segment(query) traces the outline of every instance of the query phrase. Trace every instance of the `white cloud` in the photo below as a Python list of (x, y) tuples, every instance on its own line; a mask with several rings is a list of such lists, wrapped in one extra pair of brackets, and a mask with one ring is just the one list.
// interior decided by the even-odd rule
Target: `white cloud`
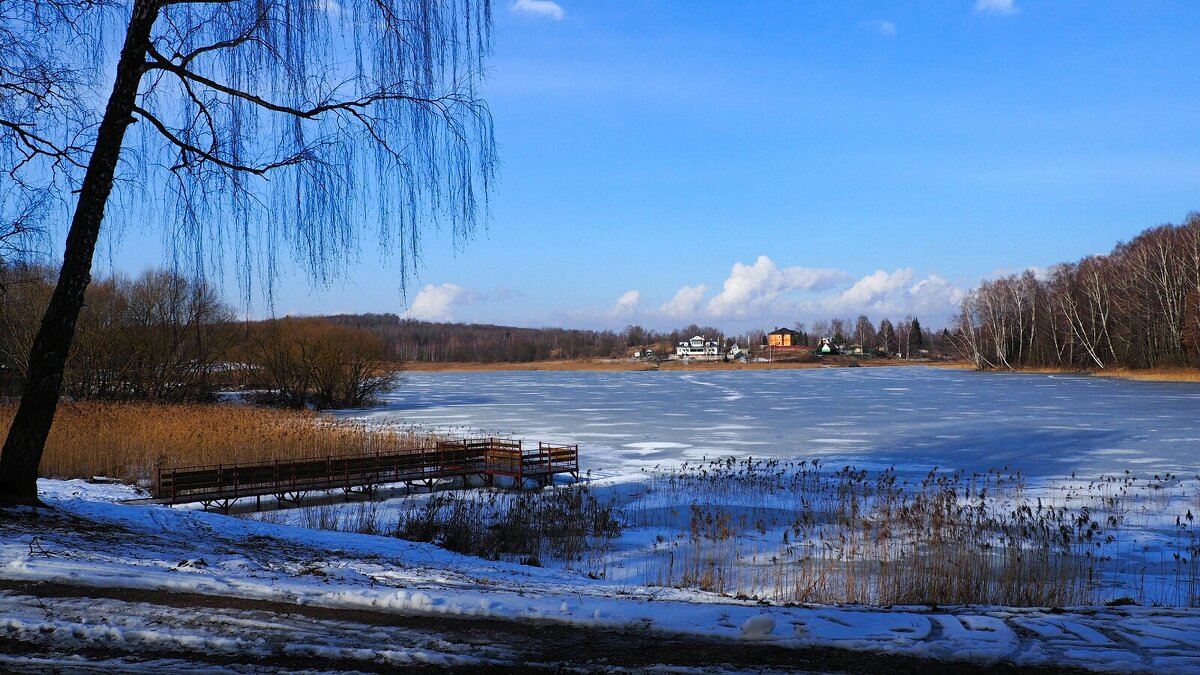
[(779, 269), (768, 256), (758, 256), (754, 264), (735, 263), (728, 278), (724, 282), (722, 291), (710, 301), (707, 308), (710, 315), (717, 318), (743, 317), (769, 306), (782, 294), (791, 291), (815, 290), (828, 287), (846, 278), (845, 272), (839, 270), (807, 268), (798, 266)]
[(914, 269), (905, 267), (890, 274), (882, 270), (878, 270), (872, 274), (861, 279), (837, 296), (840, 300), (852, 305), (867, 307), (885, 297), (889, 296), (910, 283), (914, 275)]
[(564, 20), (566, 12), (563, 7), (552, 0), (515, 0), (511, 6), (512, 11), (533, 16), (547, 18), (557, 21)]
[(871, 27), (879, 34), (886, 37), (894, 37), (897, 33), (897, 28), (895, 23), (891, 21), (881, 20), (878, 20), (870, 22)]
[(630, 313), (636, 309), (640, 298), (640, 292), (637, 290), (630, 290), (621, 295), (611, 310), (615, 314), (619, 314)]
[(414, 298), (407, 311), (402, 315), (407, 318), (429, 321), (453, 321), (453, 310), (456, 305), (464, 305), (473, 303), (477, 297), (473, 292), (454, 283), (445, 283), (437, 286), (430, 284), (426, 285)]
[(817, 316), (849, 316), (863, 313), (877, 320), (886, 317), (895, 319), (910, 314), (940, 320), (954, 313), (962, 299), (964, 292), (936, 274), (932, 274), (914, 283), (915, 274), (913, 268), (902, 268), (890, 273), (879, 270), (858, 280), (848, 288), (808, 304), (805, 308), (807, 313)]
[(810, 268), (798, 266), (780, 268), (769, 256), (759, 256), (750, 264), (735, 262), (718, 293), (710, 295), (710, 286), (703, 284), (682, 286), (663, 304), (643, 304), (643, 293), (633, 289), (622, 293), (612, 305), (579, 309), (566, 315), (574, 325), (617, 327), (636, 320), (655, 328), (674, 328), (687, 323), (713, 323), (728, 329), (768, 328), (800, 321), (806, 322), (868, 315), (875, 323), (886, 317), (897, 322), (907, 315), (917, 316), (929, 327), (939, 326), (957, 314), (965, 292), (934, 273), (920, 278), (912, 268), (900, 268), (890, 272), (879, 270), (856, 279), (843, 270)]
[(1015, 0), (976, 0), (974, 9), (976, 13), (1010, 14), (1016, 13), (1018, 9), (1015, 4)]
[(674, 318), (685, 318), (695, 316), (708, 289), (707, 285), (702, 284), (695, 286), (685, 286), (679, 289), (671, 300), (659, 307), (659, 312), (666, 316)]

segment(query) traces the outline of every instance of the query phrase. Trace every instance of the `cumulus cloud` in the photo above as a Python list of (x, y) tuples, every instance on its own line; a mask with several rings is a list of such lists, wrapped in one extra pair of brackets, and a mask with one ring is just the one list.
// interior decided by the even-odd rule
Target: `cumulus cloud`
[(895, 23), (891, 21), (882, 20), (870, 21), (870, 25), (878, 34), (887, 37), (894, 37), (897, 33), (897, 28)]
[(855, 305), (867, 307), (892, 294), (910, 283), (914, 275), (914, 271), (911, 267), (897, 270), (890, 274), (882, 270), (878, 270), (854, 283), (851, 287), (839, 294), (839, 300)]
[(566, 13), (563, 7), (552, 0), (515, 0), (511, 6), (513, 12), (560, 21), (564, 19)]
[(847, 278), (846, 273), (840, 270), (808, 268), (799, 266), (780, 268), (768, 257), (764, 255), (758, 257), (753, 264), (735, 263), (728, 278), (724, 282), (722, 291), (709, 301), (707, 308), (710, 315), (717, 318), (744, 317), (769, 306), (777, 300), (781, 294), (792, 291), (806, 291), (827, 288)]
[(612, 305), (579, 309), (568, 314), (577, 325), (617, 327), (636, 320), (658, 328), (678, 327), (681, 323), (712, 323), (731, 328), (757, 328), (865, 314), (877, 321), (886, 317), (896, 321), (907, 315), (919, 316), (926, 325), (933, 326), (951, 319), (958, 311), (965, 292), (937, 274), (919, 275), (911, 268), (898, 268), (893, 271), (879, 270), (857, 278), (840, 269), (822, 269), (799, 266), (779, 267), (769, 256), (760, 256), (751, 263), (736, 262), (717, 293), (707, 284), (683, 285), (665, 303), (643, 303), (643, 293), (637, 289), (623, 292)]
[(679, 289), (670, 301), (661, 305), (658, 310), (663, 315), (674, 318), (681, 318), (694, 316), (698, 311), (704, 296), (708, 289), (707, 285), (702, 284), (695, 286), (685, 286)]
[(858, 280), (846, 289), (810, 303), (805, 309), (816, 315), (850, 315), (861, 313), (883, 317), (897, 317), (909, 314), (942, 317), (952, 314), (961, 302), (964, 292), (935, 273), (914, 282), (916, 272), (911, 268), (901, 268), (890, 273), (880, 269)]
[(453, 321), (453, 310), (456, 305), (472, 304), (475, 300), (475, 293), (454, 283), (445, 283), (440, 285), (428, 284), (415, 296), (407, 311), (402, 315), (407, 318), (430, 321)]
[(640, 292), (637, 290), (630, 290), (620, 296), (612, 308), (612, 312), (616, 314), (623, 314), (632, 312), (636, 309), (640, 299)]
[(1015, 4), (1015, 0), (976, 0), (974, 8), (975, 12), (980, 13), (1003, 14), (1011, 14), (1016, 13), (1018, 9)]

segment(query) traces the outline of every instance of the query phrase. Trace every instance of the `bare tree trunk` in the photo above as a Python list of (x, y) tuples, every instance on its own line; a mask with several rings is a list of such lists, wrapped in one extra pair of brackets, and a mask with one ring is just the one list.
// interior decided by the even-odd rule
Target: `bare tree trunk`
[(39, 464), (60, 397), (65, 363), (90, 277), (93, 256), (126, 130), (133, 121), (132, 113), (143, 73), (152, 28), (160, 10), (158, 0), (135, 0), (112, 91), (98, 131), (96, 143), (82, 185), (66, 243), (64, 259), (57, 284), (30, 352), (28, 376), (19, 405), (0, 456), (0, 504), (38, 504), (36, 485)]

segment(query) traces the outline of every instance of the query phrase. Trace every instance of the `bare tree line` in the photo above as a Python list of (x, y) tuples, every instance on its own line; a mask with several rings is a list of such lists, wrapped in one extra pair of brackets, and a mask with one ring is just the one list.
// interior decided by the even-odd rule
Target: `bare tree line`
[(867, 315), (862, 314), (855, 320), (836, 318), (816, 321), (809, 327), (805, 322), (797, 322), (794, 328), (798, 333), (802, 345), (814, 348), (818, 347), (822, 339), (827, 338), (835, 345), (844, 347), (857, 346), (862, 353), (903, 358), (941, 358), (956, 352), (945, 330), (931, 330), (922, 325), (919, 318), (908, 315), (898, 322), (886, 317), (876, 326)]
[(954, 335), (959, 351), (979, 368), (1060, 367), (1092, 369), (1121, 368), (1200, 367), (1200, 213), (1191, 213), (1182, 225), (1164, 225), (1147, 230), (1108, 253), (1054, 266), (1042, 277), (1030, 271), (982, 283), (965, 297)]
[(628, 329), (624, 332), (555, 328), (528, 328), (483, 324), (441, 323), (404, 319), (394, 314), (363, 314), (324, 317), (330, 322), (344, 326), (365, 329), (382, 339), (387, 357), (392, 361), (437, 363), (452, 362), (529, 362), (559, 359), (628, 356)]
[[(517, 363), (564, 359), (629, 357), (633, 351), (649, 348), (663, 355), (672, 353), (678, 343), (699, 335), (728, 347), (735, 343), (744, 348), (756, 348), (765, 343), (764, 330), (751, 330), (736, 336), (716, 327), (693, 324), (670, 330), (657, 330), (632, 324), (620, 331), (555, 328), (529, 328), (487, 324), (441, 323), (407, 319), (391, 313), (327, 316), (323, 318), (335, 324), (368, 330), (383, 340), (386, 357), (395, 362), (439, 363), (470, 362), (486, 363), (509, 362)], [(907, 317), (893, 326), (892, 320), (884, 319), (877, 330), (864, 315), (857, 322), (841, 319), (815, 322), (811, 331), (806, 333), (806, 323), (795, 324), (802, 344), (815, 348), (822, 337), (831, 337), (836, 343), (861, 342), (868, 352), (904, 356), (939, 356), (955, 352), (947, 332), (924, 329), (917, 318)]]
[[(64, 374), (63, 394), (78, 399), (196, 400), (212, 389), (209, 380), (213, 364), (223, 357), (234, 340), (233, 315), (212, 286), (164, 271), (148, 271), (133, 279), (117, 276), (97, 280), (88, 290), (85, 310), (81, 313)], [(0, 278), (19, 280), (8, 284), (0, 302), (0, 361), (15, 383), (23, 382), (29, 374), (29, 349), (53, 290), (53, 272), (46, 267), (20, 266), (0, 270)]]
[[(213, 285), (166, 270), (149, 270), (132, 279), (119, 275), (95, 280), (89, 287), (64, 372), (63, 393), (72, 399), (178, 401), (208, 401), (221, 389), (244, 387), (263, 390), (264, 398), (288, 407), (359, 407), (393, 382), (392, 368), (386, 363), (382, 340), (369, 332), (317, 319), (284, 319), (241, 323)], [(53, 291), (53, 271), (45, 267), (24, 265), (0, 267), (0, 284), (6, 289), (0, 296), (0, 381), (6, 394), (17, 394), (29, 373), (28, 354), (41, 316)]]

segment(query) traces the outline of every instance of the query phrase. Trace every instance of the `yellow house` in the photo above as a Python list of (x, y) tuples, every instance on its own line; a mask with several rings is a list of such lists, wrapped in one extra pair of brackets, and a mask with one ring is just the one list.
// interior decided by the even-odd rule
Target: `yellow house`
[(784, 328), (777, 328), (776, 330), (768, 334), (768, 345), (772, 347), (790, 347), (801, 346), (802, 335), (796, 331)]

